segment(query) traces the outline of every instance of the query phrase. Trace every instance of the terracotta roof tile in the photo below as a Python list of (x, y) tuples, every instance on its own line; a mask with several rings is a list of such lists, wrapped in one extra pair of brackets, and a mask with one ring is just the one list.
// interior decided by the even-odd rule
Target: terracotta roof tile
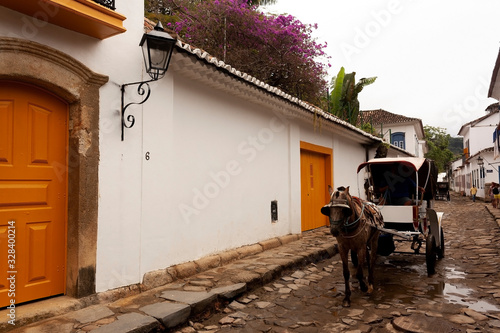
[(496, 103), (494, 103), (488, 106), (485, 110), (487, 112), (496, 112), (500, 109), (500, 105), (497, 101)]
[[(144, 18), (144, 33), (148, 33), (153, 30), (156, 25), (156, 23), (149, 19), (145, 17)], [(165, 26), (163, 27), (166, 32), (174, 38), (179, 40), (180, 38), (175, 31)]]
[(408, 117), (398, 114), (393, 113), (380, 109), (376, 110), (372, 110), (360, 111), (360, 114), (358, 118), (358, 123), (360, 123), (362, 118), (364, 123), (369, 122), (373, 124), (373, 125), (384, 124), (409, 123), (407, 122), (421, 122), (421, 119)]

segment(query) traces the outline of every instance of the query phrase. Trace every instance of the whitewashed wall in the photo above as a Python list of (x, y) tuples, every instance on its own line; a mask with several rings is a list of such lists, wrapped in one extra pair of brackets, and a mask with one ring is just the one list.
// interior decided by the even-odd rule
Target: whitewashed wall
[[(358, 175), (356, 171), (358, 166), (365, 161), (366, 152), (364, 147), (345, 138), (335, 137), (334, 144), (334, 181), (335, 187), (342, 186), (350, 186), (350, 190), (351, 194), (365, 198), (365, 194), (363, 188), (363, 174), (361, 173)], [(369, 157), (373, 158), (373, 154)]]
[(365, 161), (366, 152), (364, 147), (350, 138), (323, 128), (319, 129), (307, 126), (301, 129), (301, 141), (303, 141), (333, 149), (333, 184), (328, 184), (335, 188), (341, 186), (351, 186), (351, 192), (357, 195), (357, 176), (356, 171), (359, 164)]
[[(356, 166), (365, 159), (365, 150), (360, 144), (327, 130), (318, 131), (311, 122), (292, 117), (284, 117), (272, 108), (253, 103), (208, 86), (185, 76), (181, 69), (168, 74), (155, 88), (156, 94), (145, 105), (142, 117), (143, 135), (141, 204), (142, 212), (133, 248), (140, 247), (140, 259), (131, 253), (130, 258), (136, 260), (137, 269), (127, 276), (141, 276), (147, 272), (274, 237), (301, 231), (300, 210), (300, 140), (334, 149), (334, 179), (341, 179), (356, 188)], [(279, 222), (271, 223), (270, 206), (272, 200), (278, 200)], [(121, 268), (118, 260), (100, 268), (112, 275)], [(109, 247), (119, 247), (118, 239), (110, 239)], [(336, 160), (342, 161), (338, 168)]]
[(461, 181), (460, 176), (461, 175), (460, 171), (460, 167), (461, 167), (463, 163), (461, 159), (452, 162), (451, 166), (452, 174), (452, 182), (450, 185), (450, 190), (457, 192), (461, 191), (460, 190), (459, 182)]
[(498, 113), (496, 113), (479, 122), (472, 127), (469, 124), (468, 129), (468, 133), (464, 137), (464, 143), (468, 138), (470, 146), (470, 156), (474, 155), (479, 151), (488, 148), (493, 147), (493, 133), (495, 129), (499, 122)]
[[(147, 105), (144, 115), (144, 151), (150, 152), (150, 161), (143, 160), (142, 195), (143, 205), (141, 239), (141, 275), (152, 270), (195, 259), (214, 253), (278, 236), (300, 231), (300, 220), (291, 221), (290, 192), (291, 169), (290, 164), (289, 124), (285, 124), (271, 112), (255, 104), (249, 103), (186, 78), (179, 74), (174, 74), (173, 84), (167, 80), (161, 81), (161, 90), (166, 103), (159, 97)], [(279, 221), (271, 224), (270, 205), (272, 200), (278, 200)], [(298, 224), (299, 228), (292, 229), (292, 223)]]
[[(415, 128), (413, 124), (399, 125), (394, 125), (386, 126), (391, 128), (391, 134), (398, 133), (396, 132), (401, 132), (405, 133), (405, 150), (412, 154), (418, 156), (420, 147), (417, 145)], [(388, 128), (384, 130), (384, 139), (388, 142), (392, 143), (391, 138), (389, 134)]]

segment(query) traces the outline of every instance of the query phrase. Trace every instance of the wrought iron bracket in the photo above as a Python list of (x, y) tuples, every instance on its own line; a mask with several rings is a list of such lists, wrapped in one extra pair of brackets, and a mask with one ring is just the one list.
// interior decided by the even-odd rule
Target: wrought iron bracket
[[(151, 93), (151, 89), (148, 83), (157, 80), (149, 80), (147, 81), (129, 83), (121, 85), (121, 141), (124, 141), (124, 132), (125, 128), (130, 128), (134, 126), (135, 122), (135, 116), (131, 114), (125, 116), (126, 109), (132, 105), (139, 105), (145, 103), (149, 98)], [(142, 101), (138, 102), (131, 102), (125, 105), (124, 100), (125, 92), (125, 88), (131, 85), (138, 85), (137, 92), (138, 96), (145, 96)]]

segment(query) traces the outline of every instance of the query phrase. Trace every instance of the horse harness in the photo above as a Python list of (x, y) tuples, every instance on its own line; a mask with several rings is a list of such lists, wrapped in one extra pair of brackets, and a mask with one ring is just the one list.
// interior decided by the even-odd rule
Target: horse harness
[[(364, 201), (357, 197), (353, 196), (352, 195), (351, 199), (356, 202), (358, 206), (361, 206), (361, 211), (358, 217), (353, 220), (355, 221), (348, 222), (352, 215), (347, 216), (343, 219), (331, 221), (330, 222), (335, 225), (340, 225), (341, 230), (345, 233), (349, 233), (355, 231), (360, 221), (366, 224), (368, 219), (370, 221), (370, 225), (376, 228), (377, 226), (372, 222), (379, 213), (375, 206), (373, 208), (373, 204)], [(357, 216), (356, 210), (351, 207), (347, 199), (333, 199), (332, 197), (329, 207), (343, 208), (347, 208), (353, 211), (354, 216)], [(358, 235), (364, 228), (359, 228), (359, 232), (354, 235), (346, 236), (347, 235), (342, 235), (343, 238), (352, 238)], [(361, 219), (366, 213), (370, 218)]]

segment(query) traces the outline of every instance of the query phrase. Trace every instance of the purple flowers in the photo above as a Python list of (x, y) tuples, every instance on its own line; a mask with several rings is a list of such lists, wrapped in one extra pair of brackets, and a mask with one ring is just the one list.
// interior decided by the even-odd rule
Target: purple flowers
[(172, 2), (172, 8), (177, 8), (172, 18), (175, 23), (166, 25), (172, 29), (183, 39), (190, 44), (203, 49), (239, 70), (247, 73), (267, 83), (309, 102), (318, 104), (326, 90), (326, 68), (329, 64), (325, 65), (316, 60), (320, 57), (327, 58), (324, 51), (326, 44), (317, 43), (312, 36), (312, 32), (318, 25), (305, 25), (291, 15), (269, 16), (255, 10), (256, 6), (249, 6), (246, 0), (206, 0), (194, 3), (187, 0)]

